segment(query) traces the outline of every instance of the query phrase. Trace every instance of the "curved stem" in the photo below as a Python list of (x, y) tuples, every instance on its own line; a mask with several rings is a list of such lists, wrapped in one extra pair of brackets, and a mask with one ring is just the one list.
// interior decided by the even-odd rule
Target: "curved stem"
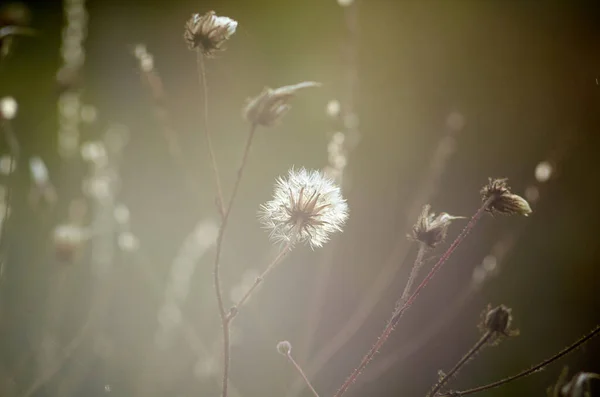
[(464, 396), (477, 393), (501, 386), (505, 384), (532, 374), (539, 371), (551, 363), (561, 358), (579, 347), (594, 337), (597, 336), (600, 331), (600, 325), (595, 327), (592, 331), (572, 344), (562, 350), (556, 354), (550, 357), (538, 364), (530, 368), (512, 376), (506, 378), (489, 384), (466, 390), (441, 395), (438, 397), (448, 397), (456, 395)]
[(217, 240), (216, 254), (214, 268), (214, 281), (218, 304), (222, 323), (223, 335), (223, 361), (224, 359), (222, 394), (223, 397), (227, 397), (230, 349), (230, 322), (232, 318), (225, 310), (220, 283), (219, 267), (220, 255), (225, 231), (235, 198), (236, 197), (247, 161), (250, 149), (256, 129), (256, 124), (252, 124), (244, 150), (241, 164), (238, 170), (237, 176), (230, 199), (226, 208), (222, 210), (222, 221)]
[(210, 159), (215, 179), (217, 192), (218, 207), (221, 217), (224, 217), (224, 197), (222, 191), (216, 158), (209, 129), (208, 112), (208, 88), (203, 54), (198, 49), (197, 56), (197, 60), (199, 75), (203, 90), (203, 100), (204, 104), (203, 111), (203, 116), (205, 135)]
[(452, 369), (439, 380), (428, 394), (427, 397), (432, 396), (436, 397), (436, 394), (470, 359), (482, 349), (485, 344), (489, 341), (493, 334), (493, 332), (488, 330), (479, 340), (458, 362)]
[(229, 201), (225, 210), (225, 215), (223, 220), (223, 224), (226, 223), (232, 209), (233, 204), (236, 197), (247, 161), (249, 153), (253, 140), (257, 126), (254, 122), (251, 126), (244, 149), (241, 164), (238, 170), (237, 175)]
[(296, 362), (291, 354), (291, 352), (290, 351), (287, 355), (288, 360), (293, 364), (296, 369), (303, 379), (305, 383), (311, 391), (315, 397), (319, 397), (318, 393), (316, 391), (312, 385), (304, 372), (297, 362)]
[(289, 241), (274, 259), (263, 272), (259, 277), (257, 277), (254, 283), (235, 306), (233, 306), (232, 311), (230, 315), (231, 320), (238, 312), (240, 307), (244, 305), (249, 300), (253, 293), (259, 285), (263, 282), (265, 277), (269, 274), (271, 270), (283, 260), (291, 250), (293, 247), (293, 241)]
[(420, 293), (463, 241), (474, 227), (482, 216), (495, 197), (490, 197), (479, 209), (472, 217), (467, 225), (447, 250), (440, 258), (429, 273), (404, 304), (395, 311), (381, 335), (373, 346), (363, 358), (360, 363), (342, 385), (334, 396), (341, 397), (355, 381), (389, 337), (394, 328), (403, 314), (414, 302)]

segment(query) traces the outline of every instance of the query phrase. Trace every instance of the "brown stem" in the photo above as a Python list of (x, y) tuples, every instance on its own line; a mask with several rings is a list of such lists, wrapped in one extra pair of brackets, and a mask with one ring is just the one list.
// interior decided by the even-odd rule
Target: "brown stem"
[(419, 243), (419, 247), (417, 255), (409, 276), (407, 283), (399, 301), (398, 306), (404, 304), (410, 295), (411, 290), (415, 280), (423, 263), (423, 258), (427, 247), (424, 243)]
[(360, 362), (359, 366), (355, 369), (342, 385), (335, 395), (335, 397), (341, 397), (355, 381), (389, 337), (394, 328), (403, 314), (415, 301), (422, 289), (426, 287), (429, 282), (458, 247), (464, 240), (477, 223), (488, 207), (496, 197), (492, 196), (487, 200), (484, 203), (474, 215), (466, 226), (444, 254), (440, 258), (429, 273), (404, 304), (395, 311), (380, 337)]
[(229, 328), (231, 318), (225, 310), (222, 294), (220, 278), (220, 258), (222, 249), (222, 245), (225, 231), (235, 198), (236, 197), (247, 161), (250, 149), (256, 129), (256, 124), (252, 124), (244, 150), (241, 164), (238, 170), (237, 177), (234, 183), (232, 194), (226, 208), (221, 207), (224, 202), (220, 199), (219, 207), (221, 208), (222, 222), (219, 231), (216, 244), (216, 251), (213, 275), (219, 311), (221, 319), (223, 334), (223, 392), (222, 397), (227, 397), (227, 390), (229, 371), (229, 359), (230, 355)]
[(452, 369), (439, 380), (428, 394), (427, 397), (432, 396), (436, 397), (436, 394), (471, 358), (481, 350), (494, 334), (493, 332), (488, 330), (479, 340), (458, 362)]
[(225, 215), (223, 220), (223, 224), (226, 223), (232, 209), (233, 204), (236, 197), (247, 161), (250, 149), (254, 138), (257, 125), (253, 123), (251, 126), (245, 146), (240, 167), (239, 168), (237, 173), (237, 177), (234, 183), (233, 189), (227, 206), (225, 210)]
[(556, 354), (550, 357), (538, 364), (530, 368), (512, 376), (506, 378), (489, 384), (466, 390), (444, 394), (437, 397), (449, 397), (455, 395), (463, 396), (477, 393), (501, 386), (505, 384), (532, 374), (539, 371), (551, 363), (561, 358), (579, 347), (594, 337), (597, 336), (600, 331), (600, 326), (596, 326), (592, 331), (572, 344), (562, 350)]
[(253, 293), (259, 285), (263, 282), (265, 277), (269, 274), (271, 270), (283, 260), (291, 250), (293, 247), (293, 241), (289, 241), (263, 272), (259, 277), (257, 277), (254, 283), (244, 295), (237, 304), (233, 306), (232, 310), (230, 312), (230, 320), (238, 313), (240, 307), (244, 305), (249, 300)]

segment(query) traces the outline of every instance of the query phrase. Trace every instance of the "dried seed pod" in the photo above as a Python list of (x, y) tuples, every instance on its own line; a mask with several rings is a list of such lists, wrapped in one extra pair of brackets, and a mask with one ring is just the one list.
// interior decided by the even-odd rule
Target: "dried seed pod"
[(528, 216), (532, 211), (528, 202), (522, 197), (512, 193), (511, 192), (506, 178), (496, 179), (489, 178), (488, 184), (481, 189), (482, 202), (483, 201), (491, 200), (489, 205), (486, 211), (493, 213), (499, 213), (509, 215), (517, 214), (519, 215)]
[(284, 86), (274, 89), (267, 87), (257, 96), (248, 100), (242, 111), (243, 118), (248, 121), (257, 125), (266, 126), (272, 126), (278, 122), (287, 112), (292, 107), (289, 103), (298, 90), (309, 87), (319, 87), (321, 83), (307, 81), (293, 85)]
[(221, 16), (217, 16), (214, 11), (210, 11), (203, 15), (197, 14), (193, 14), (191, 18), (186, 22), (184, 34), (184, 38), (190, 50), (198, 49), (205, 57), (212, 57), (218, 52), (224, 50), (223, 45), (235, 32), (237, 28), (238, 22), (228, 17)]
[(443, 212), (436, 216), (434, 212), (430, 213), (430, 205), (425, 205), (416, 223), (412, 229), (412, 233), (407, 236), (410, 240), (421, 242), (431, 248), (433, 248), (437, 245), (445, 240), (447, 234), (447, 230), (452, 220), (459, 219), (464, 219), (464, 217), (452, 216), (447, 213)]

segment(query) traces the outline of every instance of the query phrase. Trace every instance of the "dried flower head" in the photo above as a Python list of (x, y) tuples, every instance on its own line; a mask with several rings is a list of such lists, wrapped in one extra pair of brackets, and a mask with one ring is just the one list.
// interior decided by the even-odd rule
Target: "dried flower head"
[(484, 312), (483, 321), (481, 325), (482, 330), (494, 333), (493, 336), (492, 342), (496, 342), (501, 341), (502, 337), (517, 336), (519, 331), (511, 328), (512, 320), (512, 310), (504, 305), (500, 305), (493, 308), (488, 304), (487, 310)]
[(532, 212), (530, 205), (525, 199), (515, 194), (512, 194), (507, 183), (507, 178), (497, 179), (489, 178), (488, 184), (481, 189), (482, 201), (492, 200), (486, 211), (493, 213), (495, 212), (508, 215), (517, 214), (527, 216)]
[(549, 397), (591, 397), (592, 395), (591, 380), (600, 380), (600, 375), (595, 373), (581, 372), (575, 374), (571, 380), (567, 382), (568, 369), (564, 368), (556, 384), (548, 389), (547, 393)]
[(206, 57), (212, 57), (218, 52), (223, 50), (222, 45), (235, 33), (238, 22), (228, 17), (221, 16), (217, 16), (214, 11), (210, 11), (203, 15), (197, 14), (193, 14), (191, 18), (186, 22), (184, 34), (184, 38), (190, 50), (197, 49)]
[(289, 103), (298, 90), (309, 87), (318, 87), (322, 84), (315, 82), (307, 81), (292, 85), (285, 86), (274, 89), (267, 87), (256, 97), (249, 99), (244, 107), (242, 112), (244, 119), (257, 125), (268, 126), (272, 126), (284, 116), (291, 107)]
[(288, 356), (291, 352), (292, 346), (290, 342), (288, 341), (279, 341), (276, 347), (279, 353), (285, 356)]
[(278, 242), (307, 242), (312, 248), (322, 246), (328, 239), (330, 234), (336, 231), (340, 231), (348, 216), (348, 207), (346, 201), (342, 197), (340, 188), (320, 171), (309, 171), (303, 168), (296, 170), (292, 168), (289, 173), (287, 178), (279, 178), (275, 186), (273, 199), (261, 206), (260, 218), (265, 227), (270, 230), (271, 239)]
[(447, 234), (447, 230), (452, 220), (459, 219), (464, 219), (464, 217), (452, 216), (447, 213), (443, 212), (436, 216), (435, 213), (429, 213), (430, 209), (430, 205), (425, 205), (416, 223), (412, 229), (412, 233), (407, 236), (411, 240), (420, 242), (431, 248), (444, 241)]

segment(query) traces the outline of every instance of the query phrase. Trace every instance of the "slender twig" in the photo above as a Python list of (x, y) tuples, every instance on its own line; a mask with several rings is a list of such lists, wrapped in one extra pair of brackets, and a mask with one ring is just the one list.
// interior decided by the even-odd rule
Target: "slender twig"
[(554, 355), (526, 370), (498, 381), (485, 385), (462, 391), (458, 391), (437, 396), (440, 397), (449, 397), (457, 395), (462, 396), (478, 393), (484, 391), (501, 386), (505, 384), (524, 377), (528, 376), (541, 370), (551, 363), (559, 359), (578, 348), (600, 333), (600, 325), (598, 325), (589, 333), (575, 342)]
[(316, 391), (309, 380), (299, 364), (295, 361), (291, 353), (291, 351), (289, 351), (286, 356), (287, 358), (293, 365), (299, 374), (300, 374), (306, 385), (311, 391), (315, 397), (319, 397), (318, 393)]
[(209, 129), (208, 110), (208, 87), (204, 61), (204, 57), (199, 49), (197, 55), (197, 61), (199, 76), (203, 90), (203, 100), (204, 104), (203, 109), (203, 113), (204, 128), (208, 151), (215, 180), (217, 192), (217, 203), (221, 218), (224, 217), (225, 212), (224, 205), (224, 200), (216, 158)]
[(341, 397), (355, 381), (389, 337), (394, 328), (403, 314), (414, 302), (420, 293), (458, 247), (464, 240), (480, 219), (488, 207), (497, 197), (492, 196), (486, 201), (472, 217), (467, 225), (448, 249), (440, 258), (429, 273), (404, 304), (394, 312), (391, 319), (381, 335), (369, 351), (363, 358), (358, 366), (345, 381), (335, 395), (335, 397)]
[(268, 266), (259, 277), (257, 277), (254, 283), (235, 306), (234, 305), (230, 314), (230, 320), (238, 313), (240, 307), (247, 303), (247, 302), (255, 291), (258, 286), (263, 282), (265, 277), (269, 274), (271, 270), (283, 260), (291, 250), (293, 247), (293, 241), (289, 241), (281, 250), (279, 253)]
[(60, 370), (73, 353), (82, 343), (95, 321), (96, 309), (92, 308), (89, 313), (86, 322), (81, 327), (74, 338), (62, 349), (61, 356), (52, 366), (49, 370), (43, 373), (40, 377), (36, 378), (32, 384), (28, 387), (21, 397), (29, 397), (35, 394), (39, 388), (46, 384)]
[(415, 260), (408, 279), (404, 290), (398, 303), (398, 306), (404, 304), (410, 295), (411, 290), (414, 283), (418, 275), (420, 268), (422, 267), (424, 254), (427, 248), (426, 244), (422, 243), (419, 243), (419, 247), (416, 258)]
[[(305, 367), (309, 376), (313, 376), (321, 371), (337, 352), (343, 348), (362, 327), (372, 313), (374, 307), (380, 302), (383, 295), (394, 279), (397, 272), (401, 270), (408, 253), (408, 240), (402, 236), (395, 244), (390, 254), (373, 282), (354, 309), (352, 315), (340, 330), (333, 336), (316, 352), (315, 356)], [(422, 180), (406, 213), (405, 222), (412, 222), (420, 213), (423, 203), (430, 202), (436, 192), (440, 179), (447, 167), (445, 166), (455, 151), (447, 149), (447, 143), (454, 133), (451, 129), (439, 142), (432, 158), (426, 175)], [(294, 382), (291, 388), (290, 397), (297, 397), (300, 392), (301, 382)]]
[(245, 167), (247, 163), (249, 153), (255, 134), (257, 126), (254, 122), (251, 126), (244, 149), (241, 163), (237, 173), (237, 175), (229, 201), (225, 210), (225, 215), (223, 221), (223, 225), (227, 222), (235, 199), (238, 191)]
[[(219, 207), (221, 210), (222, 220), (217, 239), (213, 276), (219, 311), (221, 319), (223, 335), (223, 392), (222, 396), (227, 397), (227, 392), (228, 378), (229, 374), (230, 338), (229, 328), (231, 317), (226, 311), (223, 300), (220, 277), (220, 259), (225, 231), (235, 198), (236, 197), (247, 161), (250, 149), (256, 129), (256, 124), (252, 124), (243, 153), (241, 164), (238, 170), (232, 193), (226, 208), (223, 208), (223, 200), (219, 199), (220, 202)], [(199, 54), (200, 60), (203, 55)], [(218, 173), (216, 173), (217, 177), (218, 182)], [(216, 169), (216, 163), (214, 163)]]
[(494, 332), (490, 330), (487, 330), (478, 341), (457, 363), (449, 372), (442, 376), (432, 389), (428, 394), (427, 397), (431, 396), (435, 397), (437, 392), (467, 363), (470, 359), (482, 349), (494, 334)]

